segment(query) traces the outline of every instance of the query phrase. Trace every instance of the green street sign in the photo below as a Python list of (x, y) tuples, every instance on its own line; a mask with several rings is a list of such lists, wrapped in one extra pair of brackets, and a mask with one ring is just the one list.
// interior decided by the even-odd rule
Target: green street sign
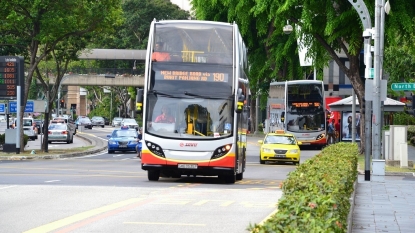
[(397, 91), (411, 90), (415, 90), (415, 83), (392, 83), (391, 88), (392, 90)]
[(371, 67), (370, 72), (369, 78), (373, 79), (374, 77), (374, 68), (372, 68)]

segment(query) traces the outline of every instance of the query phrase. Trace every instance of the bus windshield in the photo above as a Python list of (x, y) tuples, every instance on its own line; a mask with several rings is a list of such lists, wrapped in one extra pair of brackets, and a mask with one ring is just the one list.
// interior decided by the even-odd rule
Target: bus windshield
[(302, 132), (319, 131), (324, 130), (325, 126), (325, 122), (324, 101), (323, 94), (324, 90), (321, 90), (321, 84), (309, 84), (289, 84), (287, 87), (287, 114), (286, 118), (287, 124), (287, 129), (292, 132)]
[[(176, 95), (172, 93), (171, 95), (165, 95), (149, 94), (148, 98), (147, 125), (148, 132), (152, 134), (164, 137), (179, 138), (200, 138), (225, 137), (232, 134), (233, 113), (231, 110), (232, 104), (232, 100), (228, 98), (215, 98), (215, 99), (191, 97), (178, 99)], [(210, 93), (203, 93), (207, 95)]]

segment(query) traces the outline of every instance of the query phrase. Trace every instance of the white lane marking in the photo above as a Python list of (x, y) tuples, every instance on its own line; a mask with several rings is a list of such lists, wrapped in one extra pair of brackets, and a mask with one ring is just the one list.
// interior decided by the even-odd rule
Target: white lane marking
[(113, 155), (114, 158), (117, 157), (123, 156), (125, 154), (116, 154), (118, 155)]
[(43, 181), (46, 183), (48, 183), (59, 182), (61, 180), (51, 180), (47, 181)]
[(13, 186), (8, 186), (0, 188), (0, 190), (3, 189), (11, 188), (16, 187), (18, 186), (16, 185), (11, 185)]

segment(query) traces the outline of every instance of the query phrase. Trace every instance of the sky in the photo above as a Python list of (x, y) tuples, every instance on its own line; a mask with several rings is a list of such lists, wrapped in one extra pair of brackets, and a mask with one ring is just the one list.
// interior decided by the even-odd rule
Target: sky
[(177, 5), (182, 9), (188, 11), (190, 11), (191, 7), (190, 4), (190, 0), (169, 0), (173, 3)]

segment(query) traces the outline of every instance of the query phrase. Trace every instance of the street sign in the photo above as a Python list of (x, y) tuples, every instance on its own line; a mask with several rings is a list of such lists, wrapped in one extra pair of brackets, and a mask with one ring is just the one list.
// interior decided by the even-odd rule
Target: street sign
[(406, 91), (415, 90), (415, 83), (392, 83), (391, 88), (392, 90), (397, 91)]
[[(27, 113), (30, 113), (34, 112), (34, 102), (28, 100), (25, 107), (25, 111), (23, 112)], [(13, 101), (10, 101), (9, 103), (10, 109), (10, 113), (16, 113), (17, 111), (17, 102)]]
[(0, 103), (0, 112), (1, 114), (5, 114), (5, 104), (4, 103)]

